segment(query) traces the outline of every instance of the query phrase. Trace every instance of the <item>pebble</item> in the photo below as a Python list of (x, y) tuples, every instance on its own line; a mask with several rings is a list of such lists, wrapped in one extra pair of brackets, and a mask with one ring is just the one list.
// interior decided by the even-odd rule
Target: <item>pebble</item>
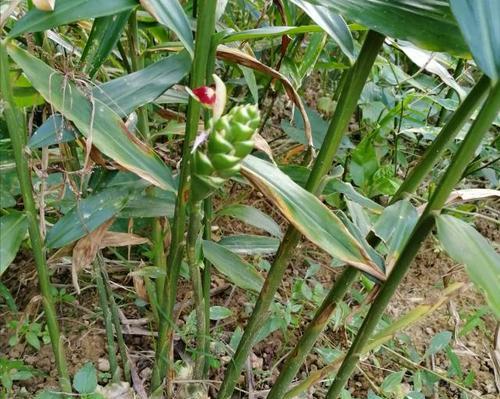
[(97, 363), (97, 367), (99, 371), (104, 372), (106, 372), (110, 370), (110, 364), (108, 359), (104, 358), (99, 358)]
[(252, 352), (250, 358), (251, 364), (253, 369), (262, 369), (263, 367), (263, 358), (259, 357)]
[(144, 380), (149, 379), (152, 374), (152, 371), (150, 367), (145, 367), (139, 374), (139, 376)]

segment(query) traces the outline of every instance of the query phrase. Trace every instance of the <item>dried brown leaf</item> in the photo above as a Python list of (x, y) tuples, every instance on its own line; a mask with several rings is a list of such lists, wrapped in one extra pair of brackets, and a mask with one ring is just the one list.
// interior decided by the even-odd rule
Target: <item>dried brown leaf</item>
[(107, 230), (114, 220), (112, 218), (79, 240), (73, 249), (72, 258), (72, 276), (73, 284), (77, 293), (79, 294), (80, 290), (78, 282), (78, 273), (83, 269), (89, 266), (95, 258), (98, 250), (100, 249), (100, 244)]
[(102, 238), (100, 245), (100, 249), (107, 247), (115, 247), (137, 245), (144, 244), (150, 242), (147, 238), (136, 235), (131, 233), (115, 232), (107, 231)]
[(147, 302), (148, 302), (148, 298), (145, 286), (144, 280), (141, 276), (133, 275), (132, 278), (133, 278), (133, 282), (134, 288), (138, 297)]

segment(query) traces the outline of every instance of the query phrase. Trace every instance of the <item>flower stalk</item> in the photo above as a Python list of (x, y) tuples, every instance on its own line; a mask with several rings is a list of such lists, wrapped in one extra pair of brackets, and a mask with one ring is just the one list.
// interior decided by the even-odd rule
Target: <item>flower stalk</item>
[[(201, 108), (200, 104), (191, 97), (188, 104), (187, 120), (180, 172), (178, 193), (176, 202), (171, 241), (167, 262), (167, 274), (162, 295), (158, 300), (160, 304), (160, 323), (151, 385), (152, 391), (156, 391), (166, 376), (167, 378), (167, 396), (172, 397), (171, 378), (172, 363), (171, 350), (174, 324), (173, 313), (177, 290), (177, 283), (184, 250), (183, 244), (186, 219), (186, 213), (190, 192), (189, 184), (191, 153), (192, 144), (197, 134)], [(190, 87), (201, 87), (204, 83), (213, 33), (215, 32), (215, 22), (216, 0), (207, 0), (199, 3), (199, 8), (197, 24), (194, 60), (190, 80)]]

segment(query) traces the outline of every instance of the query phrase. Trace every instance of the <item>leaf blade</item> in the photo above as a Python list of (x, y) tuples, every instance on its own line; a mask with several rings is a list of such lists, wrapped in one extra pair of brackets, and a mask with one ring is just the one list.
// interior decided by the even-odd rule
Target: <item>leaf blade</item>
[(92, 92), (95, 97), (107, 105), (120, 116), (125, 117), (131, 112), (137, 108), (154, 100), (163, 94), (167, 90), (182, 79), (188, 74), (191, 67), (191, 60), (189, 56), (185, 51), (181, 53), (164, 58), (139, 71), (112, 80), (94, 88)]
[(457, 55), (465, 55), (469, 52), (447, 2), (436, 0), (313, 0), (309, 2), (327, 7), (349, 19), (387, 36), (410, 41), (420, 47), (433, 51), (448, 51)]
[(3, 274), (14, 259), (17, 253), (28, 228), (28, 221), (23, 213), (14, 213), (0, 217), (0, 277)]
[(279, 239), (271, 237), (252, 235), (230, 235), (222, 238), (218, 243), (236, 254), (245, 255), (265, 255), (274, 254), (277, 250), (280, 243)]
[(116, 215), (125, 204), (128, 199), (128, 192), (123, 190), (109, 189), (88, 197), (82, 200), (59, 220), (48, 232), (46, 238), (46, 246), (49, 248), (56, 248), (64, 246), (74, 241), (83, 237), (93, 231)]
[(209, 260), (219, 272), (226, 276), (236, 285), (244, 289), (249, 289), (256, 292), (260, 292), (264, 281), (262, 277), (253, 267), (253, 266), (245, 262), (238, 256), (222, 246), (212, 241), (203, 240), (203, 251), (205, 258)]
[(303, 234), (310, 240), (331, 255), (344, 262), (383, 280), (385, 279), (385, 275), (378, 267), (363, 248), (349, 232), (340, 219), (336, 216), (312, 194), (308, 192), (296, 184), (286, 175), (276, 167), (269, 163), (253, 156), (247, 156), (242, 164), (242, 173), (246, 177), (277, 206), (285, 217)]
[(100, 17), (118, 13), (122, 11), (129, 10), (137, 6), (136, 1), (132, 0), (58, 0), (54, 11), (50, 12), (46, 12), (33, 8), (22, 18), (15, 24), (8, 37), (16, 37), (24, 33), (45, 31), (54, 27), (74, 22), (80, 20)]
[(179, 1), (175, 0), (140, 0), (141, 5), (159, 22), (175, 32), (191, 56), (194, 56), (194, 51), (193, 38), (190, 23)]
[(173, 179), (169, 168), (164, 164), (153, 150), (138, 140), (135, 136), (130, 133), (118, 115), (97, 98), (88, 99), (84, 93), (73, 83), (69, 81), (42, 61), (16, 46), (9, 44), (8, 49), (9, 54), (12, 58), (23, 70), (39, 93), (67, 118), (72, 121), (82, 134), (91, 139), (93, 144), (103, 153), (127, 169), (153, 184), (165, 189), (173, 189)]
[(475, 229), (466, 223), (456, 218), (449, 215), (441, 215), (437, 217), (436, 222), (439, 240), (450, 257), (456, 261), (465, 265), (465, 269), (473, 282), (484, 295), (487, 301), (497, 318), (500, 319), (500, 297), (498, 294), (498, 287), (500, 287), (500, 256), (493, 248), (483, 236), (478, 233)]
[(352, 63), (355, 61), (354, 48), (354, 44), (352, 36), (347, 25), (342, 17), (333, 13), (327, 8), (323, 6), (312, 4), (302, 0), (290, 0), (299, 7), (330, 36)]
[(279, 238), (283, 236), (282, 232), (278, 224), (269, 216), (258, 209), (251, 206), (245, 205), (235, 204), (225, 207), (218, 212), (217, 212), (216, 216), (229, 216), (240, 220), (248, 224), (263, 230), (274, 236)]

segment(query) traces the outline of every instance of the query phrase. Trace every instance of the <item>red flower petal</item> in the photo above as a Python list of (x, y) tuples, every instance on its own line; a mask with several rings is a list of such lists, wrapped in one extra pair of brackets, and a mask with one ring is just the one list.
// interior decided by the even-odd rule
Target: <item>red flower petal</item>
[(208, 106), (212, 106), (215, 104), (216, 98), (216, 93), (214, 89), (208, 86), (203, 86), (192, 90), (192, 92), (196, 95), (201, 103)]

